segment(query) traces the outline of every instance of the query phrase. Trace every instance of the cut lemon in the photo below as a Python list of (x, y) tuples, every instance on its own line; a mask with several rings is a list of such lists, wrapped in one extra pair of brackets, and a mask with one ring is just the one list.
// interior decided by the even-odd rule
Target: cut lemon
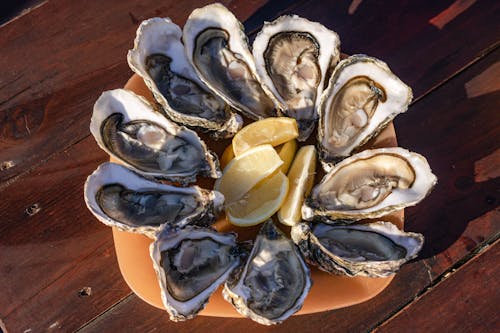
[(289, 187), (289, 179), (279, 170), (275, 175), (263, 180), (237, 201), (230, 203), (226, 203), (226, 215), (231, 223), (238, 226), (250, 226), (258, 224), (268, 219), (279, 209), (286, 197)]
[(251, 123), (238, 132), (234, 137), (232, 142), (233, 150), (236, 157), (253, 147), (264, 144), (270, 144), (273, 146), (279, 145), (298, 137), (298, 129), (296, 120), (292, 118), (282, 117), (271, 117)]
[(240, 199), (262, 180), (273, 174), (282, 166), (283, 162), (279, 156), (271, 145), (261, 145), (251, 149), (239, 156), (234, 158), (225, 168), (222, 176), (216, 181), (214, 189), (220, 192), (224, 195), (226, 203), (234, 202)]
[(297, 148), (297, 143), (295, 139), (293, 139), (275, 148), (283, 162), (284, 162), (281, 168), (281, 171), (285, 174), (287, 174), (289, 168), (294, 158)]
[(233, 151), (232, 144), (231, 144), (227, 146), (222, 155), (219, 161), (221, 169), (224, 170), (224, 169), (234, 157), (234, 153)]
[(298, 151), (288, 174), (288, 178), (290, 182), (290, 189), (286, 198), (278, 213), (278, 218), (281, 223), (289, 226), (293, 226), (301, 221), (301, 208), (305, 198), (310, 192), (312, 188), (316, 169), (316, 148), (312, 145), (302, 147), (302, 148)]

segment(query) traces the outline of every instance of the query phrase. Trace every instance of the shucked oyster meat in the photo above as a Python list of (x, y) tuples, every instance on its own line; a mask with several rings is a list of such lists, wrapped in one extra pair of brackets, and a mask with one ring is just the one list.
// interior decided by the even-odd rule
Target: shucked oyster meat
[(227, 279), (229, 275), (240, 263), (241, 258), (245, 256), (245, 252), (236, 245), (236, 233), (219, 233), (212, 229), (189, 226), (183, 229), (171, 228), (164, 228), (150, 248), (150, 253), (160, 286), (162, 301), (173, 321), (182, 321), (192, 318), (203, 309), (212, 293)]
[(422, 247), (425, 238), (420, 234), (400, 231), (396, 226), (389, 222), (380, 222), (357, 225), (335, 225), (319, 222), (301, 223), (293, 227), (291, 233), (292, 238), (299, 247), (309, 263), (316, 265), (321, 269), (330, 273), (343, 274), (350, 276), (361, 276), (382, 277), (394, 274), (402, 264), (415, 257)]
[(253, 58), (248, 49), (247, 39), (242, 29), (242, 25), (231, 12), (221, 4), (216, 3), (194, 10), (189, 17), (183, 29), (183, 39), (186, 50), (187, 57), (204, 83), (216, 92), (229, 104), (250, 118), (257, 119), (276, 115), (275, 109), (279, 104), (273, 95), (266, 91), (266, 86), (261, 86), (259, 77), (256, 72)]
[(253, 54), (255, 59), (257, 71), (261, 77), (263, 82), (286, 108), (282, 114), (297, 119), (300, 131), (299, 140), (303, 141), (307, 139), (314, 128), (317, 120), (317, 109), (329, 69), (335, 66), (339, 59), (339, 39), (336, 33), (327, 29), (323, 25), (295, 16), (283, 16), (272, 22), (266, 22), (253, 43)]
[(263, 225), (257, 237), (253, 248), (244, 267), (226, 283), (223, 292), (224, 298), (233, 305), (239, 313), (253, 320), (265, 325), (278, 324), (300, 310), (311, 286), (310, 273), (297, 247), (273, 224), (272, 220), (268, 220)]
[(153, 238), (163, 224), (172, 226), (183, 227), (188, 224), (202, 225), (206, 226), (212, 224), (222, 209), (224, 198), (219, 192), (205, 190), (196, 186), (183, 188), (163, 184), (144, 178), (122, 166), (114, 163), (104, 163), (87, 179), (84, 189), (85, 200), (89, 209), (100, 221), (109, 226), (116, 227), (125, 231), (141, 233)]
[(328, 88), (324, 91), (319, 108), (320, 121), (318, 127), (318, 142), (321, 159), (327, 163), (332, 162), (350, 155), (355, 150), (381, 131), (397, 114), (405, 112), (412, 98), (412, 90), (391, 72), (387, 64), (377, 59), (364, 55), (354, 55), (338, 63), (329, 82)]
[(347, 219), (358, 220), (366, 218), (376, 218), (397, 210), (416, 204), (425, 198), (435, 185), (437, 180), (424, 157), (401, 148), (383, 148), (379, 149), (366, 150), (342, 161), (333, 168), (313, 189), (302, 208), (303, 219), (310, 220), (316, 217), (326, 216), (335, 219)]
[(184, 184), (190, 183), (196, 179), (196, 175), (209, 176), (214, 178), (221, 177), (217, 157), (207, 149), (206, 145), (195, 132), (174, 124), (158, 113), (154, 111), (146, 101), (133, 93), (122, 89), (116, 89), (102, 94), (95, 104), (90, 126), (91, 132), (101, 148), (130, 168), (144, 174), (174, 181)]
[(153, 18), (142, 22), (138, 29), (133, 49), (128, 52), (128, 62), (133, 71), (142, 77), (167, 116), (175, 122), (204, 131), (209, 131), (214, 138), (232, 137), (241, 126), (242, 120), (222, 99), (212, 93), (198, 77), (195, 71), (187, 60), (184, 47), (181, 41), (182, 35), (182, 30), (168, 18)]

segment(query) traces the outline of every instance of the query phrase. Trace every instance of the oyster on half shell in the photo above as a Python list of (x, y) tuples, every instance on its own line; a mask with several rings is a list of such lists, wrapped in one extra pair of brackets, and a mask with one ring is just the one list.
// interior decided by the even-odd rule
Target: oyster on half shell
[(176, 125), (154, 110), (146, 100), (123, 88), (104, 92), (95, 103), (90, 126), (90, 130), (100, 147), (109, 154), (119, 160), (128, 167), (142, 174), (178, 182), (184, 185), (194, 181), (197, 175), (208, 176), (214, 178), (220, 177), (219, 163), (216, 155), (209, 151), (204, 143), (195, 132), (184, 127)]
[(221, 193), (202, 189), (196, 186), (188, 187), (177, 187), (156, 182), (145, 178), (121, 165), (107, 162), (102, 164), (88, 177), (84, 187), (84, 195), (87, 206), (97, 219), (106, 225), (130, 232), (141, 233), (153, 238), (163, 225), (182, 227), (191, 224), (207, 226), (213, 223), (223, 207), (224, 198)]
[(273, 224), (272, 220), (268, 220), (263, 225), (257, 237), (252, 250), (244, 267), (229, 280), (225, 284), (223, 295), (226, 300), (232, 304), (239, 313), (259, 323), (267, 325), (278, 324), (300, 310), (311, 286), (309, 269), (305, 263), (297, 246), (289, 239)]
[(350, 157), (339, 163), (325, 175), (319, 184), (315, 186), (302, 207), (302, 217), (307, 220), (311, 220), (315, 217), (328, 217), (332, 219), (347, 219), (358, 220), (366, 218), (376, 218), (406, 207), (415, 205), (426, 197), (437, 182), (437, 178), (432, 172), (426, 159), (420, 155), (401, 148), (382, 148), (380, 149), (366, 150)]
[(276, 115), (275, 108), (282, 108), (274, 96), (269, 92), (265, 86), (261, 86), (260, 78), (256, 72), (254, 60), (248, 48), (247, 39), (242, 25), (228, 9), (219, 3), (215, 3), (194, 10), (189, 17), (183, 29), (183, 40), (186, 50), (187, 57), (203, 82), (218, 94), (230, 105), (252, 119), (259, 119)]
[(307, 140), (317, 121), (317, 110), (320, 100), (320, 96), (327, 81), (326, 74), (338, 63), (340, 53), (339, 48), (340, 42), (337, 34), (318, 23), (294, 15), (292, 16), (282, 16), (272, 22), (266, 22), (253, 43), (253, 52), (257, 70), (263, 82), (286, 108), (282, 113), (287, 116), (295, 118), (298, 123), (300, 134), (298, 139), (302, 141)]
[(331, 273), (357, 276), (384, 277), (396, 273), (404, 263), (417, 256), (423, 245), (424, 238), (421, 234), (401, 231), (396, 226), (389, 222), (379, 222), (356, 225), (335, 225), (321, 222), (299, 223), (292, 228), (291, 235), (293, 240), (300, 248), (309, 263), (316, 265), (322, 270)]
[(161, 290), (161, 297), (164, 305), (173, 321), (181, 321), (193, 318), (205, 307), (211, 294), (226, 280), (231, 272), (240, 264), (241, 258), (245, 256), (246, 252), (236, 244), (236, 233), (219, 233), (212, 229), (188, 226), (182, 229), (172, 228), (166, 228), (161, 231), (157, 239), (150, 245), (150, 253)]
[(375, 58), (364, 55), (353, 55), (339, 63), (331, 76), (328, 87), (323, 93), (319, 109), (318, 142), (320, 157), (325, 163), (334, 162), (348, 156), (355, 150), (381, 131), (398, 114), (406, 111), (408, 106), (412, 99), (412, 90), (391, 72), (387, 64)]
[(187, 60), (184, 47), (181, 41), (182, 35), (182, 30), (168, 18), (152, 18), (142, 22), (138, 29), (133, 49), (128, 52), (128, 63), (132, 70), (142, 77), (164, 112), (171, 120), (189, 127), (209, 132), (215, 138), (232, 137), (240, 128), (243, 120), (220, 98), (212, 93), (199, 78), (191, 64)]

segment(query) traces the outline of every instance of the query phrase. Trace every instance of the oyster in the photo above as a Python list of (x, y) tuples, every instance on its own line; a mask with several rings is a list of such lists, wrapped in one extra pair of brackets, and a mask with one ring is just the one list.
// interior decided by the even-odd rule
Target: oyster
[(140, 97), (131, 92), (121, 89), (103, 92), (95, 104), (90, 126), (90, 130), (100, 147), (127, 166), (143, 174), (179, 182), (184, 185), (194, 181), (198, 174), (215, 178), (220, 177), (219, 164), (216, 155), (210, 152), (204, 143), (195, 132), (171, 122), (151, 108), (150, 104)]
[(299, 250), (279, 229), (274, 226), (272, 220), (268, 220), (263, 225), (256, 239), (254, 246), (244, 267), (227, 282), (223, 290), (223, 297), (234, 306), (239, 313), (257, 322), (267, 325), (280, 323), (299, 310), (302, 306), (311, 286), (309, 269), (305, 263)]
[(340, 42), (337, 34), (318, 23), (295, 16), (282, 16), (272, 22), (266, 22), (253, 43), (253, 50), (257, 71), (264, 83), (286, 108), (283, 112), (286, 116), (295, 118), (298, 123), (300, 134), (298, 139), (302, 141), (306, 140), (314, 128), (317, 120), (317, 110), (325, 83), (327, 72), (338, 63), (340, 53), (339, 48)]
[(158, 236), (157, 240), (150, 245), (150, 253), (157, 276), (161, 291), (161, 297), (164, 305), (173, 321), (182, 321), (192, 318), (205, 307), (211, 294), (227, 279), (229, 275), (240, 263), (240, 259), (245, 253), (236, 244), (236, 233), (219, 233), (212, 229), (188, 226), (182, 229), (163, 229)]
[(382, 148), (380, 149), (366, 150), (342, 161), (333, 168), (313, 189), (302, 208), (302, 217), (307, 220), (311, 220), (316, 216), (325, 216), (335, 219), (349, 219), (358, 220), (366, 218), (376, 218), (405, 207), (412, 206), (424, 199), (437, 182), (437, 178), (432, 172), (426, 159), (420, 155), (401, 148)]
[(142, 22), (138, 29), (133, 49), (128, 52), (128, 63), (132, 70), (142, 77), (167, 116), (174, 121), (192, 128), (208, 131), (216, 138), (232, 137), (240, 128), (242, 124), (242, 118), (232, 111), (230, 107), (221, 99), (213, 94), (198, 77), (195, 71), (187, 60), (181, 39), (182, 35), (182, 30), (168, 18), (152, 18)]
[(253, 58), (248, 49), (247, 38), (243, 30), (243, 26), (229, 10), (221, 4), (216, 3), (194, 10), (189, 17), (183, 29), (183, 39), (188, 59), (195, 69), (202, 81), (222, 97), (227, 103), (247, 116), (254, 119), (259, 119), (276, 115), (275, 108), (281, 108), (275, 97), (269, 92), (265, 86), (261, 86), (260, 79), (256, 72)]
[(298, 245), (309, 263), (316, 265), (322, 270), (331, 273), (338, 273), (353, 276), (385, 277), (398, 271), (401, 265), (413, 258), (415, 258), (422, 247), (424, 238), (421, 234), (401, 231), (390, 222), (380, 222), (358, 225), (335, 225), (318, 222), (301, 223), (292, 227), (291, 235), (294, 242)]
[(319, 109), (318, 141), (320, 154), (320, 158), (325, 162), (331, 162), (350, 155), (355, 150), (381, 131), (397, 114), (405, 112), (412, 98), (411, 88), (406, 85), (392, 73), (386, 63), (374, 58), (364, 55), (354, 55), (338, 63), (330, 79), (328, 87), (323, 93)]
[(120, 165), (108, 162), (100, 165), (98, 169), (88, 177), (84, 187), (85, 201), (89, 209), (102, 223), (125, 231), (141, 233), (153, 238), (163, 224), (167, 224), (171, 226), (183, 227), (188, 224), (209, 225), (214, 222), (223, 206), (224, 198), (220, 192), (204, 190), (196, 186), (181, 188), (148, 180)]

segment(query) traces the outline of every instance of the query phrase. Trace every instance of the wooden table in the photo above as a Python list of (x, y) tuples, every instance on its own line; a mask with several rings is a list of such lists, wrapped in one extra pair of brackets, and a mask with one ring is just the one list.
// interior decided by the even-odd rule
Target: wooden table
[(403, 267), (389, 287), (372, 300), (349, 308), (291, 318), (277, 327), (263, 327), (249, 320), (202, 317), (183, 323), (170, 322), (166, 313), (146, 304), (130, 291), (118, 271), (110, 229), (97, 222), (84, 205), (83, 184), (87, 176), (109, 157), (98, 148), (88, 129), (93, 103), (102, 91), (122, 86), (132, 74), (126, 62), (126, 51), (131, 48), (136, 29), (141, 20), (154, 16), (169, 16), (181, 26), (192, 10), (207, 1), (60, 1), (27, 1), (28, 10), (11, 18), (5, 18), (0, 32), (0, 332), (175, 332), (303, 332), (417, 331), (422, 332), (500, 332), (499, 244), (500, 134), (500, 2), (492, 0), (402, 1), (275, 1), (245, 0), (223, 1), (245, 25), (250, 36), (254, 36), (263, 22), (286, 13), (294, 13), (325, 25), (339, 33), (344, 54), (365, 53), (385, 60), (396, 74), (413, 88), (415, 99), (408, 112), (394, 121), (400, 145), (425, 155), (439, 178), (439, 183), (431, 195), (417, 207), (406, 209), (405, 229), (425, 234), (426, 244), (417, 259)]

